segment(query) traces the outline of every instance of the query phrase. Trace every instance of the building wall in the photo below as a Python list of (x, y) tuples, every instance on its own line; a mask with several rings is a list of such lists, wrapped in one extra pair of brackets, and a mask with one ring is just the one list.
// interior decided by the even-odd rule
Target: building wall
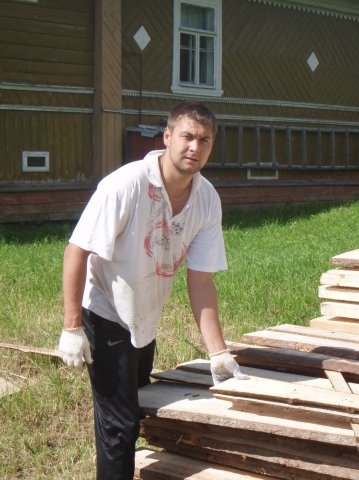
[[(143, 124), (163, 127), (169, 107), (186, 96), (172, 94), (173, 0), (46, 0), (30, 1), (0, 0), (0, 219), (42, 219), (76, 217), (99, 179), (128, 160), (127, 128)], [(345, 150), (345, 131), (359, 129), (359, 116), (357, 80), (359, 76), (359, 9), (350, 6), (350, 18), (324, 15), (317, 11), (280, 7), (277, 0), (223, 0), (223, 96), (219, 98), (197, 97), (212, 108), (224, 130), (217, 137), (210, 164), (203, 173), (218, 187), (224, 206), (237, 206), (355, 199), (359, 199), (359, 143), (356, 132), (351, 142), (347, 162), (351, 168), (336, 168), (330, 152), (331, 128), (343, 131), (334, 139), (337, 151)], [(278, 127), (306, 129), (306, 168), (288, 168), (282, 164), (277, 179), (267, 179), (274, 172), (267, 164), (271, 159), (270, 132), (261, 130), (261, 156), (259, 160), (255, 148), (256, 138), (254, 128)], [(24, 173), (21, 167), (22, 150), (50, 151), (50, 169), (48, 173)], [(158, 136), (152, 141), (145, 137), (130, 140), (135, 143), (132, 154), (139, 156), (151, 146), (158, 149), (162, 143)], [(303, 147), (303, 133), (292, 133), (292, 152), (294, 161), (300, 164)], [(142, 25), (152, 38), (142, 54), (132, 37)], [(243, 141), (243, 164), (238, 165), (238, 127), (254, 127)], [(316, 168), (315, 152), (320, 128), (323, 142), (321, 151), (326, 168)], [(285, 134), (276, 132), (277, 157), (285, 163)], [(320, 61), (317, 71), (311, 72), (306, 61), (313, 51)], [(247, 163), (252, 161), (257, 179), (249, 179)], [(337, 0), (335, 9), (347, 9), (348, 0)], [(333, 0), (309, 2), (305, 4), (335, 5)], [(289, 7), (296, 2), (288, 0), (282, 3)]]
[[(207, 103), (215, 111), (220, 123), (228, 125), (268, 125), (331, 129), (357, 129), (359, 124), (359, 117), (357, 80), (359, 76), (359, 51), (355, 46), (359, 44), (359, 34), (358, 21), (306, 11), (292, 9), (245, 0), (223, 0), (223, 39), (222, 78), (223, 96), (219, 98), (199, 98)], [(167, 110), (173, 103), (187, 97), (171, 94), (172, 72), (172, 35), (173, 13), (171, 1), (157, 0), (152, 2), (138, 1), (135, 6), (130, 0), (124, 0), (122, 21), (123, 35), (123, 90), (124, 128), (141, 123), (164, 125)], [(142, 66), (139, 50), (133, 39), (133, 35), (141, 26), (145, 27), (152, 39), (142, 54)], [(313, 73), (306, 62), (312, 52), (318, 57), (319, 66)], [(211, 161), (219, 161), (219, 155), (215, 148)], [(227, 162), (232, 163), (236, 160), (229, 157)], [(229, 146), (227, 154), (234, 149)], [(353, 158), (356, 162), (356, 151)]]
[[(90, 0), (41, 0), (32, 3), (2, 0), (0, 7), (0, 186), (5, 187), (20, 183), (81, 182), (93, 178), (92, 149), (92, 130), (94, 59), (94, 2)], [(49, 151), (50, 172), (22, 172), (22, 151)]]

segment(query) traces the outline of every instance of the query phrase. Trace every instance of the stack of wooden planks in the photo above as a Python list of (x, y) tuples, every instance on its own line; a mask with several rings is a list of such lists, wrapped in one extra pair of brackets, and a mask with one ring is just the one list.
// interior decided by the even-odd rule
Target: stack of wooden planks
[(153, 383), (141, 389), (139, 395), (141, 410), (145, 416), (141, 425), (141, 433), (151, 448), (139, 450), (136, 455), (136, 480), (231, 480), (236, 479), (359, 480), (359, 328), (359, 318), (353, 314), (359, 307), (359, 258), (359, 250), (331, 258), (331, 262), (346, 265), (322, 275), (319, 296), (332, 301), (321, 304), (323, 317), (311, 321), (311, 327), (280, 325), (245, 334), (240, 343), (228, 341), (227, 345), (245, 373), (249, 375), (249, 380), (230, 379), (213, 387), (209, 361), (199, 359), (179, 365), (171, 371), (153, 373)]
[(359, 249), (335, 256), (331, 258), (331, 263), (338, 266), (322, 274), (320, 280), (319, 293), (319, 297), (324, 300), (320, 306), (322, 316), (311, 320), (310, 325), (316, 328), (328, 329), (329, 330), (359, 334)]
[[(140, 403), (142, 412), (148, 416), (143, 420), (141, 433), (150, 445), (164, 450), (155, 452), (148, 450), (137, 452), (136, 473), (138, 479), (231, 479), (234, 471), (237, 479), (256, 478), (301, 479), (305, 480), (340, 479), (359, 480), (359, 455), (358, 451), (359, 433), (359, 362), (353, 359), (316, 353), (311, 351), (291, 348), (294, 344), (291, 338), (291, 346), (281, 348), (240, 343), (227, 342), (250, 380), (241, 381), (232, 379), (213, 387), (208, 361), (197, 360), (180, 365), (171, 370), (154, 374), (156, 381), (140, 390)], [(200, 462), (191, 474), (182, 475), (182, 462), (186, 465), (188, 457)], [(247, 341), (257, 340), (267, 331), (248, 334)], [(297, 337), (306, 337), (309, 345), (311, 336), (300, 333)], [(168, 462), (172, 459), (174, 463), (171, 468)]]

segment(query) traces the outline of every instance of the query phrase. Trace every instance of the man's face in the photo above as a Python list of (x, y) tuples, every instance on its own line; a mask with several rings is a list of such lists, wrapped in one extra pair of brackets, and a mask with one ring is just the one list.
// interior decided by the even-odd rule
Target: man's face
[(167, 153), (174, 167), (181, 173), (191, 175), (201, 170), (207, 162), (213, 145), (214, 135), (212, 126), (208, 125), (203, 125), (192, 119), (186, 116), (179, 118), (174, 128), (171, 130), (167, 127), (164, 133), (164, 143), (167, 148)]

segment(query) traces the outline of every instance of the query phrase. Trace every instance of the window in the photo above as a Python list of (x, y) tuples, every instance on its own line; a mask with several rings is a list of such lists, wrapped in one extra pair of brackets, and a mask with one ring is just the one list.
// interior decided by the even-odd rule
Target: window
[(174, 0), (174, 36), (173, 59), (173, 77), (172, 92), (198, 95), (218, 96), (222, 95), (221, 84), (221, 35), (222, 29), (221, 0), (194, 0), (190, 1)]

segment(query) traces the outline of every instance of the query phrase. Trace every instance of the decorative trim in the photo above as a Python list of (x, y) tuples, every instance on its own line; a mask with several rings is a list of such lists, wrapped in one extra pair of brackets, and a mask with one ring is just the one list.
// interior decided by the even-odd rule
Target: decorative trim
[(0, 110), (15, 111), (25, 111), (48, 112), (74, 113), (91, 114), (95, 111), (91, 108), (73, 107), (48, 106), (27, 105), (10, 104), (0, 104)]
[(282, 7), (294, 10), (296, 10), (329, 16), (349, 20), (359, 21), (359, 13), (346, 13), (340, 10), (340, 7), (335, 8), (330, 6), (324, 7), (313, 5), (313, 0), (304, 0), (300, 1), (290, 0), (247, 0), (253, 3), (258, 3), (278, 7)]
[[(208, 102), (227, 104), (249, 105), (254, 106), (270, 106), (292, 108), (302, 108), (320, 110), (328, 110), (352, 112), (359, 113), (359, 106), (334, 105), (328, 104), (321, 104), (301, 102), (292, 102), (284, 100), (257, 99), (233, 97), (212, 98), (201, 96), (196, 96), (196, 98)], [(169, 93), (161, 92), (144, 91), (141, 93), (142, 98), (147, 98), (169, 100), (184, 100), (188, 99), (188, 95), (174, 95)], [(121, 94), (125, 97), (139, 97), (139, 92), (135, 90), (130, 90), (124, 89)]]
[[(319, 124), (332, 126), (333, 124), (344, 127), (351, 127), (358, 128), (358, 122), (337, 120), (328, 120), (308, 118), (286, 117), (282, 116), (275, 117), (269, 116), (239, 115), (217, 114), (215, 115), (218, 120), (239, 122), (240, 121), (263, 122), (280, 122), (284, 124), (292, 123), (309, 124)], [(113, 113), (118, 113), (124, 115), (139, 115), (139, 109), (105, 109), (102, 111)], [(141, 115), (147, 116), (167, 118), (168, 114), (168, 111), (147, 110), (141, 110)]]
[(94, 94), (95, 89), (91, 87), (82, 87), (59, 85), (35, 84), (26, 83), (4, 82), (0, 82), (0, 90), (13, 90), (36, 91), (43, 92), (64, 93), (87, 94)]

